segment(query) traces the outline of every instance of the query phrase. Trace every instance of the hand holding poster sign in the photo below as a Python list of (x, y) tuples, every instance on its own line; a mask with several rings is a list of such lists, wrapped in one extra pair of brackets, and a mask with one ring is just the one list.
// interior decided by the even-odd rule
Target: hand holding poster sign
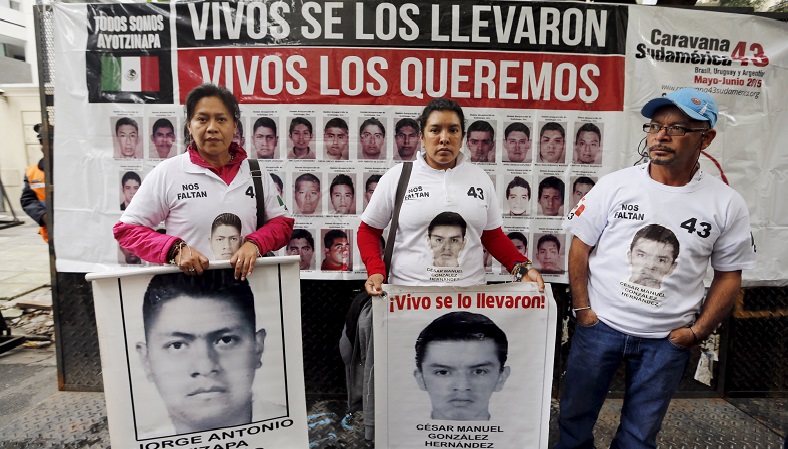
[(533, 283), (509, 283), (465, 288), (384, 286), (385, 297), (373, 299), (376, 373), (376, 446), (393, 449), (418, 447), (529, 448), (547, 448), (550, 398), (557, 312), (550, 287), (542, 295)]
[(188, 276), (171, 267), (136, 270), (125, 274), (88, 275), (93, 284), (112, 447), (153, 449), (175, 445), (235, 447), (269, 444), (280, 447), (304, 447), (308, 444), (302, 366), (298, 283), (282, 287), (281, 278), (298, 278), (297, 258), (267, 258), (248, 280), (236, 280), (228, 263), (215, 264), (201, 276)]

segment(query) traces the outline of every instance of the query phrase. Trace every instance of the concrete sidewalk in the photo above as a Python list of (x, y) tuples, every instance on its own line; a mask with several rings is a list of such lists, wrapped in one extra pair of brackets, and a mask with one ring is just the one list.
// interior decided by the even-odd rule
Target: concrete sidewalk
[(50, 270), (48, 246), (37, 233), (39, 226), (25, 216), (25, 224), (0, 230), (0, 301), (11, 299), (50, 284)]
[[(103, 393), (77, 392), (59, 392), (56, 388), (56, 371), (54, 349), (17, 349), (0, 356), (0, 449), (110, 449), (110, 441)], [(788, 399), (674, 399), (671, 405), (657, 441), (659, 448), (684, 449), (782, 449), (788, 425)], [(308, 405), (310, 449), (361, 449), (373, 447), (363, 441), (363, 427), (358, 425), (359, 418), (347, 420), (344, 400), (315, 401)], [(622, 400), (607, 400), (603, 407), (595, 433), (598, 448), (608, 447), (618, 423), (618, 417), (622, 404)], [(557, 440), (557, 401), (552, 402), (548, 447), (554, 446)]]
[[(65, 392), (57, 390), (57, 363), (54, 346), (41, 349), (16, 348), (0, 356), (0, 449), (53, 449), (110, 448), (104, 394), (89, 392)], [(788, 428), (788, 398), (747, 399), (676, 399), (672, 402), (657, 442), (659, 448), (692, 449), (782, 449)], [(37, 226), (29, 222), (25, 225), (0, 230), (0, 302), (23, 295), (39, 296), (48, 294), (49, 276), (48, 247), (37, 234)], [(344, 401), (327, 400), (309, 403), (310, 429), (310, 449), (362, 448), (369, 447), (360, 437), (362, 430), (353, 425), (358, 419), (346, 419)], [(606, 400), (595, 432), (598, 447), (607, 447), (618, 424), (618, 417), (622, 404), (622, 400)], [(549, 447), (557, 441), (557, 401), (553, 401), (551, 408)]]

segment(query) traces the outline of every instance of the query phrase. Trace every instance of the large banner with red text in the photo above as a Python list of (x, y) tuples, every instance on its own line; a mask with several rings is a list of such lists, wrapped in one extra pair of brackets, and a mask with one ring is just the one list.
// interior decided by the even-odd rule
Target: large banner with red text
[[(494, 1), (472, 2), (458, 0), (428, 3), (272, 1), (81, 4), (55, 4), (56, 127), (54, 160), (55, 212), (54, 241), (59, 271), (86, 272), (147, 263), (117, 246), (111, 229), (154, 167), (184, 152), (189, 142), (183, 104), (189, 90), (205, 82), (227, 86), (240, 102), (241, 118), (234, 139), (271, 174), (282, 202), (294, 216), (297, 234), (278, 254), (299, 255), (302, 279), (357, 279), (366, 277), (356, 238), (361, 216), (382, 174), (393, 165), (419, 157), (423, 150), (417, 116), (430, 99), (447, 96), (461, 103), (467, 119), (462, 152), (490, 176), (502, 214), (504, 232), (551, 282), (567, 282), (567, 256), (572, 237), (562, 230), (561, 220), (604, 174), (647, 160), (640, 108), (647, 100), (684, 86), (709, 91), (721, 105), (717, 139), (701, 156), (701, 169), (725, 180), (745, 197), (750, 208), (760, 268), (745, 274), (745, 284), (781, 284), (788, 281), (782, 268), (788, 261), (781, 242), (788, 241), (788, 213), (776, 193), (784, 190), (788, 163), (779, 143), (788, 140), (786, 68), (788, 64), (787, 24), (766, 18), (707, 11), (594, 3)], [(194, 186), (186, 186), (171, 207), (207, 204), (214, 200)], [(512, 279), (500, 263), (489, 256), (482, 260), (490, 281)], [(213, 259), (222, 260), (223, 249), (215, 249)], [(156, 229), (167, 233), (166, 219)], [(244, 241), (240, 228), (234, 241)]]

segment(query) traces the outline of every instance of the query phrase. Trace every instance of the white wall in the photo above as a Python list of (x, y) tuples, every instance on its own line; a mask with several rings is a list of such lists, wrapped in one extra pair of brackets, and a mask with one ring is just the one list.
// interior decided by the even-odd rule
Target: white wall
[[(0, 178), (8, 196), (18, 217), (29, 220), (21, 208), (19, 201), (23, 185), (23, 179), (26, 167), (38, 162), (43, 155), (34, 130), (34, 125), (41, 122), (40, 101), (38, 86), (6, 84), (0, 87), (5, 92), (0, 97), (0, 124), (2, 124), (2, 142), (0, 142)], [(6, 214), (11, 213), (6, 204)]]

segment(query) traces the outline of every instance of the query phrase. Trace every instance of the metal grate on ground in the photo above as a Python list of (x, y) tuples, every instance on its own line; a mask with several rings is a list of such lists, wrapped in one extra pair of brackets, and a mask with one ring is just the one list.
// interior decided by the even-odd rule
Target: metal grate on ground
[[(787, 423), (763, 422), (722, 399), (677, 399), (672, 401), (657, 442), (659, 449), (782, 449), (787, 427), (777, 428)], [(11, 421), (0, 426), (0, 449), (110, 449), (103, 393), (59, 392)], [(363, 440), (363, 429), (358, 416), (347, 416), (344, 400), (312, 401), (308, 407), (310, 449), (357, 449), (374, 448), (373, 444)], [(623, 400), (608, 399), (603, 406), (595, 432), (597, 447), (607, 447), (615, 433)], [(549, 448), (557, 443), (557, 425), (558, 401), (553, 401), (551, 408)], [(784, 400), (767, 399), (768, 403), (757, 405), (761, 413), (775, 412), (787, 404)]]

